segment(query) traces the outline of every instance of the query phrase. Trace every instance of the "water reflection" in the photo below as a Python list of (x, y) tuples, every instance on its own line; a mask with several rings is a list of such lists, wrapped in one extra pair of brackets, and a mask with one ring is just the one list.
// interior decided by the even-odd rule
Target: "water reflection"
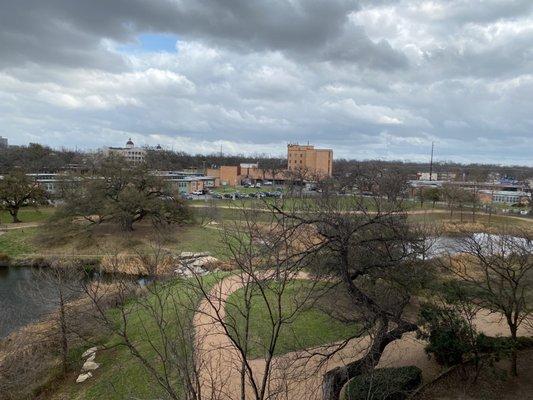
[[(46, 269), (42, 270), (30, 267), (0, 267), (0, 338), (21, 327), (29, 323), (34, 322), (55, 308), (56, 301), (43, 301), (43, 299), (53, 299), (55, 294), (53, 286), (51, 282), (42, 279), (42, 274), (46, 273)], [(108, 282), (116, 281), (117, 275), (103, 274), (97, 272), (93, 272), (86, 276), (85, 279), (98, 280)], [(147, 278), (130, 277), (133, 281), (137, 281), (140, 286), (144, 286), (150, 283), (151, 279)]]

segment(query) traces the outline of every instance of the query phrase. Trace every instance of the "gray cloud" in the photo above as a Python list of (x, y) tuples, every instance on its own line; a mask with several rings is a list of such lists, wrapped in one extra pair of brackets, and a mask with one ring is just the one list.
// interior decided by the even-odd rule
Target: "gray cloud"
[[(217, 151), (221, 143), (226, 151), (283, 153), (286, 141), (308, 141), (334, 147), (337, 156), (365, 158), (402, 158), (425, 159), (432, 140), (437, 144), (438, 156), (445, 160), (532, 163), (529, 144), (533, 139), (533, 119), (530, 112), (533, 105), (533, 13), (531, 1), (502, 1), (440, 0), (357, 1), (341, 0), (274, 1), (226, 0), (126, 0), (78, 2), (65, 0), (0, 2), (0, 134), (17, 143), (37, 142), (90, 148), (120, 143), (132, 135), (139, 143), (163, 145), (190, 151)], [(122, 45), (135, 43), (143, 33), (176, 35), (176, 51), (126, 51)]]

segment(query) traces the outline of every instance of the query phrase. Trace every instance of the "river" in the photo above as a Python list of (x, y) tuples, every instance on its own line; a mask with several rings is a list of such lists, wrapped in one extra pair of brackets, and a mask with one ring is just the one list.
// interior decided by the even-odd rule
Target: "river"
[(53, 305), (42, 301), (43, 300), (34, 294), (37, 292), (46, 294), (52, 288), (45, 285), (47, 284), (34, 278), (37, 273), (35, 268), (25, 267), (0, 267), (0, 337), (4, 337), (14, 330), (38, 319), (46, 313), (53, 310)]

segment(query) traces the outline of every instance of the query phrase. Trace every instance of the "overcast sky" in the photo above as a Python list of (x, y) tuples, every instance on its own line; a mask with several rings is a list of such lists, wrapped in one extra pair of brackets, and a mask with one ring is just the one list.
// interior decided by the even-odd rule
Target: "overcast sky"
[(9, 138), (11, 144), (43, 143), (54, 147), (87, 148), (123, 145), (130, 136), (138, 145), (157, 145), (190, 152), (207, 152), (246, 153), (284, 154), (287, 142), (309, 143), (333, 148), (335, 157), (394, 159), (426, 161), (433, 141), (437, 160), (533, 165), (533, 0), (264, 0), (0, 0), (0, 135)]

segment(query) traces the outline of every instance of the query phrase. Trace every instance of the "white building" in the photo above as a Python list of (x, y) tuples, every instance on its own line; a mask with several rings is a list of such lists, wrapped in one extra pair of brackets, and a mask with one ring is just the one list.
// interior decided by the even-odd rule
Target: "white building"
[(530, 194), (522, 191), (495, 191), (492, 196), (493, 201), (494, 203), (513, 204), (527, 204), (530, 198)]
[(137, 164), (143, 163), (145, 161), (146, 151), (144, 148), (136, 147), (130, 138), (127, 142), (125, 147), (109, 147), (105, 149), (105, 154), (108, 155), (114, 154), (119, 155), (125, 158), (129, 162)]
[(8, 139), (1, 136), (0, 137), (0, 148), (7, 148), (8, 146)]
[(451, 181), (455, 180), (456, 176), (456, 174), (451, 172), (434, 172), (431, 174), (428, 172), (418, 172), (417, 175), (419, 180), (428, 181), (432, 180), (439, 181)]

